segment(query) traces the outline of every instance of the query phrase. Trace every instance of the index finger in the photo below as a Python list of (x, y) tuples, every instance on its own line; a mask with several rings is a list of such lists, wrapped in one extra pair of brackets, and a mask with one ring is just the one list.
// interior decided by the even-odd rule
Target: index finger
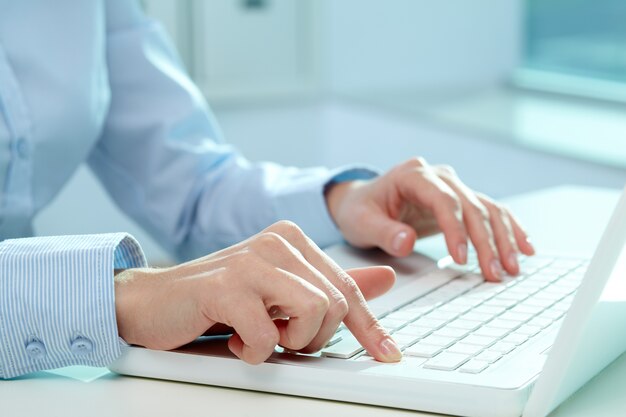
[(266, 232), (270, 231), (279, 234), (298, 250), (309, 263), (326, 277), (344, 296), (348, 305), (348, 313), (344, 319), (344, 323), (369, 354), (381, 362), (398, 362), (402, 356), (401, 351), (391, 337), (379, 323), (367, 305), (366, 301), (353, 279), (327, 255), (292, 222), (280, 222), (269, 227)]
[(427, 208), (432, 212), (445, 238), (446, 244), (449, 252), (457, 263), (465, 264), (467, 255), (467, 231), (463, 219), (463, 209), (457, 193), (446, 183), (437, 176), (426, 164), (418, 169), (413, 168), (398, 179), (395, 184), (405, 200), (413, 204)]

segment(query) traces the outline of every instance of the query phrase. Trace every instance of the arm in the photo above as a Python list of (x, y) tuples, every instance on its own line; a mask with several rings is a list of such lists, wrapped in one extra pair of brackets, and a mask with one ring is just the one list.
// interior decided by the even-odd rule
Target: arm
[[(327, 213), (323, 192), (324, 185), (342, 171), (331, 171), (324, 168), (298, 169), (268, 163), (252, 164), (223, 142), (219, 128), (201, 94), (187, 76), (161, 27), (144, 16), (135, 1), (107, 1), (107, 56), (112, 102), (101, 140), (89, 159), (89, 164), (118, 204), (134, 219), (180, 258), (188, 259), (229, 246), (254, 234), (278, 220), (287, 219), (295, 222), (317, 243), (323, 246), (340, 240), (340, 234)], [(354, 179), (373, 177), (371, 172), (353, 170)]]

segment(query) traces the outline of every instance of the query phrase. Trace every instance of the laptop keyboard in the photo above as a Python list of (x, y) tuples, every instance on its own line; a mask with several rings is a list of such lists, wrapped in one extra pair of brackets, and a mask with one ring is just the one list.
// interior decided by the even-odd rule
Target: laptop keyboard
[[(469, 373), (480, 373), (506, 356), (518, 350), (531, 339), (559, 326), (572, 301), (589, 262), (582, 260), (538, 257), (520, 258), (521, 274), (516, 277), (505, 277), (501, 283), (489, 283), (484, 281), (473, 253), (467, 265), (438, 270), (434, 273), (442, 275), (430, 279), (444, 282), (394, 310), (380, 315), (380, 324), (388, 330), (403, 352), (407, 360), (415, 365), (428, 369)], [(320, 354), (324, 356), (353, 360), (373, 360), (343, 325)]]

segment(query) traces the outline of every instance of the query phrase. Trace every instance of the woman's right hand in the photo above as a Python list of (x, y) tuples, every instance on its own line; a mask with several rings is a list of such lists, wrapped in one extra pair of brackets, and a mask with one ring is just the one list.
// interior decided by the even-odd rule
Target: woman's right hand
[(276, 345), (305, 353), (321, 350), (331, 338), (342, 321), (371, 355), (380, 361), (391, 362), (400, 360), (402, 354), (389, 335), (379, 324), (367, 306), (365, 297), (372, 298), (385, 292), (393, 285), (395, 278), (393, 270), (387, 267), (364, 268), (344, 271), (320, 249), (294, 223), (281, 221), (241, 243), (204, 257), (166, 269), (130, 269), (117, 274), (115, 279), (116, 309), (119, 335), (129, 343), (162, 350), (173, 349), (190, 342), (204, 334), (214, 326), (225, 325), (235, 330), (228, 343), (231, 351), (246, 362), (256, 364), (264, 361), (272, 354)]

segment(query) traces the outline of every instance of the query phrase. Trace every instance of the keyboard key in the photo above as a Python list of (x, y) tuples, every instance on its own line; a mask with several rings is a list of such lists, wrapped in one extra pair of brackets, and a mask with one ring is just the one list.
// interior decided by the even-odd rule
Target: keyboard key
[(485, 282), (485, 283), (479, 285), (467, 293), (467, 296), (488, 296), (497, 294), (505, 290), (505, 287), (497, 283), (489, 283)]
[(464, 363), (469, 360), (469, 356), (463, 354), (443, 352), (433, 358), (429, 360), (424, 364), (424, 368), (429, 369), (442, 370), (447, 371), (451, 371), (456, 369)]
[(398, 310), (386, 315), (383, 319), (397, 320), (400, 321), (404, 322), (411, 321), (416, 318), (416, 314), (406, 311), (402, 310)]
[(534, 326), (529, 324), (525, 324), (517, 329), (514, 333), (524, 335), (531, 337), (539, 333), (542, 329), (542, 327), (538, 326)]
[(534, 315), (529, 313), (516, 313), (509, 311), (507, 311), (498, 317), (499, 319), (507, 321), (520, 322), (526, 322), (531, 319)]
[(478, 353), (483, 350), (483, 346), (469, 344), (461, 342), (457, 342), (445, 351), (464, 354), (472, 356)]
[(487, 362), (491, 364), (497, 361), (502, 357), (502, 353), (495, 351), (487, 350), (477, 355), (475, 359), (478, 360)]
[(431, 319), (449, 321), (455, 318), (459, 315), (459, 313), (448, 311), (442, 311), (438, 309), (424, 316), (425, 319)]
[(454, 306), (470, 308), (474, 307), (480, 304), (482, 301), (475, 298), (468, 297), (464, 296), (461, 296), (449, 302), (446, 306)]
[(380, 320), (379, 319), (379, 324), (384, 328), (390, 331), (391, 331), (403, 326), (407, 322), (403, 320), (394, 320), (386, 317)]
[(488, 314), (481, 313), (477, 313), (472, 310), (461, 317), (464, 319), (477, 321), (483, 323), (488, 321), (492, 319), (493, 317), (492, 315)]
[(497, 296), (497, 299), (505, 300), (509, 300), (517, 302), (519, 302), (525, 299), (529, 296), (526, 292), (513, 290), (507, 290)]
[(581, 265), (582, 261), (579, 259), (555, 259), (550, 266), (568, 270), (574, 269)]
[(514, 350), (517, 346), (516, 344), (507, 342), (498, 342), (488, 349), (491, 351), (498, 352), (502, 354), (502, 355), (507, 354)]
[(525, 335), (516, 333), (512, 333), (502, 339), (503, 342), (517, 344), (515, 345), (520, 345), (527, 341), (529, 336)]
[(426, 327), (418, 326), (414, 324), (410, 324), (405, 327), (397, 331), (395, 334), (399, 333), (409, 335), (415, 336), (416, 338), (420, 338), (424, 337), (434, 331), (430, 328)]
[(486, 301), (482, 305), (486, 307), (491, 307), (507, 309), (514, 306), (518, 303), (518, 301), (509, 299), (504, 299), (496, 297)]
[(464, 329), (469, 330), (471, 331), (476, 329), (482, 325), (482, 321), (471, 320), (467, 320), (464, 315), (462, 318), (459, 318), (449, 323), (446, 327), (450, 327)]
[(496, 337), (480, 336), (471, 334), (463, 339), (461, 339), (461, 342), (469, 344), (476, 345), (484, 347), (487, 347), (493, 344), (497, 339)]
[(522, 322), (516, 321), (505, 320), (501, 318), (496, 318), (488, 323), (489, 326), (492, 327), (505, 329), (512, 330), (518, 327), (522, 324)]
[(525, 301), (524, 302), (525, 305), (536, 306), (541, 308), (544, 309), (552, 305), (554, 301), (550, 300), (532, 297)]
[(340, 332), (342, 339), (336, 343), (331, 346), (324, 348), (321, 352), (322, 356), (346, 359), (351, 357), (363, 350), (363, 348), (353, 335), (347, 330)]
[(403, 352), (405, 355), (412, 356), (416, 356), (421, 357), (430, 358), (438, 354), (443, 349), (439, 346), (430, 345), (420, 342), (406, 348)]
[(555, 320), (563, 316), (564, 314), (562, 311), (546, 310), (539, 315), (538, 318), (542, 319), (543, 318), (551, 320)]
[(453, 344), (457, 339), (458, 338), (452, 337), (437, 336), (433, 334), (429, 336), (428, 336), (423, 339), (422, 340), (423, 343), (444, 348), (445, 348)]
[(473, 359), (463, 365), (459, 370), (460, 372), (476, 374), (481, 372), (487, 368), (490, 364), (490, 362)]
[[(484, 283), (484, 279), (481, 275), (469, 273), (468, 273), (455, 278), (456, 279), (452, 282), (464, 282), (462, 283), (469, 285), (467, 286), (473, 287), (481, 284)], [(475, 268), (479, 265), (475, 264)]]
[(452, 304), (452, 301), (451, 303), (445, 304), (438, 308), (439, 311), (454, 313), (457, 315), (461, 314), (466, 312), (472, 308), (472, 306), (468, 304), (462, 305), (456, 304)]
[(473, 313), (484, 314), (488, 315), (492, 317), (502, 314), (506, 309), (502, 307), (488, 306), (485, 303), (481, 305), (472, 310)]
[(422, 317), (411, 324), (420, 327), (424, 327), (429, 328), (433, 330), (437, 329), (443, 326), (447, 321), (448, 320), (438, 319), (432, 319), (424, 317)]
[(553, 320), (545, 318), (541, 318), (537, 317), (535, 318), (534, 318), (528, 322), (529, 325), (541, 327), (542, 329), (550, 325), (553, 321)]
[(533, 305), (526, 304), (526, 301), (525, 301), (511, 309), (510, 311), (514, 313), (525, 313), (534, 315), (537, 314), (543, 310), (543, 309), (544, 308)]
[(448, 325), (434, 332), (433, 335), (437, 336), (450, 337), (457, 339), (465, 337), (471, 330), (452, 327)]
[(489, 325), (486, 325), (476, 330), (473, 334), (480, 336), (485, 336), (489, 337), (498, 338), (498, 339), (503, 337), (511, 331), (505, 328), (493, 327)]
[(393, 333), (392, 337), (400, 347), (407, 346), (413, 343), (414, 342), (419, 338), (415, 337), (417, 336), (398, 333)]

